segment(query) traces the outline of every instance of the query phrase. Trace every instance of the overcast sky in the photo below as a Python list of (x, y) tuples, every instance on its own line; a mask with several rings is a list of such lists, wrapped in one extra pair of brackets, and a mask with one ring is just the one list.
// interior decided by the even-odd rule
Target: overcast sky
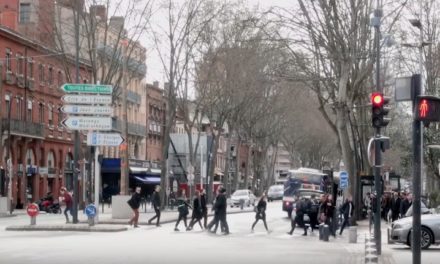
[[(146, 82), (151, 83), (154, 81), (159, 81), (162, 88), (165, 79), (166, 80), (163, 67), (158, 55), (154, 47), (154, 43), (149, 35), (145, 35), (141, 40), (141, 42), (147, 49), (147, 62), (146, 60), (147, 67), (147, 71)], [(258, 5), (263, 9), (269, 8), (271, 6), (277, 6), (288, 7), (292, 6), (295, 0), (247, 0), (247, 5), (250, 7), (255, 7), (253, 6)], [(153, 17), (153, 24), (161, 24), (166, 25), (166, 21), (164, 17), (157, 13)], [(229, 0), (227, 1), (236, 2), (233, 0)], [(161, 0), (156, 0), (157, 2)], [(176, 1), (182, 1), (178, 0)]]

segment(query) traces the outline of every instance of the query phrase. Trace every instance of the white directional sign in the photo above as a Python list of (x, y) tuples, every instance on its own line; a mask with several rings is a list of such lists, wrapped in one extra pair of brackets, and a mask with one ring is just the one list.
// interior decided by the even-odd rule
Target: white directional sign
[(67, 93), (81, 93), (102, 94), (111, 94), (114, 88), (110, 85), (106, 85), (88, 84), (70, 84), (66, 83), (61, 86), (60, 89)]
[(108, 115), (112, 116), (113, 114), (113, 108), (108, 106), (99, 106), (79, 105), (64, 105), (61, 110), (65, 113), (68, 114), (82, 114), (101, 115)]
[(74, 104), (111, 104), (112, 102), (112, 97), (109, 95), (73, 95), (69, 94), (63, 96), (62, 99), (64, 102)]
[(73, 130), (112, 130), (112, 118), (110, 117), (97, 117), (75, 116), (69, 116), (62, 122), (64, 126), (68, 129)]
[(87, 145), (90, 146), (118, 146), (124, 141), (120, 134), (118, 133), (105, 133), (89, 132), (87, 136)]

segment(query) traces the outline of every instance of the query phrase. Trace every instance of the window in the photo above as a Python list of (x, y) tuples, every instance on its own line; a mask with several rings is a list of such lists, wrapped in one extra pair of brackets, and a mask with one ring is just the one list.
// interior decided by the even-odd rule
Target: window
[(10, 101), (11, 95), (7, 94), (5, 95), (5, 99), (6, 105), (5, 103), (6, 109), (6, 115), (8, 118), (10, 110), (11, 106)]
[(50, 103), (48, 106), (48, 122), (51, 127), (53, 124), (53, 107)]
[(44, 120), (44, 105), (45, 104), (41, 103), (39, 105), (39, 122), (41, 123), (45, 123)]
[(20, 8), (19, 13), (20, 11), (20, 18), (19, 16), (20, 22), (21, 23), (29, 23), (30, 21), (31, 11), (31, 7), (30, 3), (20, 3)]
[(16, 116), (18, 120), (22, 120), (23, 116), (23, 100), (22, 98), (17, 96), (16, 99), (16, 103), (17, 111), (16, 109), (17, 116)]
[(11, 67), (11, 55), (12, 53), (10, 49), (8, 47), (6, 50), (6, 70), (10, 72), (11, 70), (12, 72)]
[(32, 122), (33, 121), (32, 114), (32, 100), (28, 100), (27, 109), (27, 120), (28, 122)]
[(34, 75), (34, 66), (33, 68), (34, 63), (31, 57), (30, 59), (29, 57), (28, 62), (28, 67), (27, 72), (29, 79), (33, 79)]
[(61, 127), (62, 127), (63, 115), (62, 108), (61, 104), (58, 108), (58, 126)]
[(16, 58), (17, 56), (17, 75), (22, 75), (23, 73), (23, 61), (24, 59), (22, 54), (21, 53), (17, 53)]
[(41, 64), (39, 64), (39, 79), (40, 83), (44, 83), (44, 66)]
[(51, 66), (49, 66), (48, 73), (48, 84), (51, 85), (53, 84), (53, 67)]

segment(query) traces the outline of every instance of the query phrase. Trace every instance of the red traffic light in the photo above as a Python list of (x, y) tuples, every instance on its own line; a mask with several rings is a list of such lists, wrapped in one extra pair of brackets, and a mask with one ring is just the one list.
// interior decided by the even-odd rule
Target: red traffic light
[(375, 106), (380, 106), (382, 105), (384, 101), (383, 94), (379, 93), (373, 93), (372, 96), (372, 104)]
[(439, 122), (440, 120), (440, 99), (439, 97), (431, 96), (418, 96), (415, 111), (415, 119), (420, 121), (431, 122)]

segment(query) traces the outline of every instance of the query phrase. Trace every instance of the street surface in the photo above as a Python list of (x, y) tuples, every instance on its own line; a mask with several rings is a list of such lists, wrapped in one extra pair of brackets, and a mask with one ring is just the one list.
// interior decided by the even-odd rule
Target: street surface
[[(364, 255), (364, 236), (358, 239), (358, 244), (348, 244), (348, 232), (328, 242), (319, 241), (317, 233), (306, 237), (301, 236), (303, 230), (296, 229), (294, 235), (290, 236), (285, 233), (290, 230), (290, 221), (282, 211), (280, 202), (273, 202), (268, 204), (267, 214), (268, 226), (272, 231), (269, 235), (260, 221), (255, 228), (255, 232), (251, 233), (251, 225), (254, 220), (254, 213), (230, 214), (228, 218), (231, 234), (226, 236), (220, 234), (214, 235), (200, 230), (200, 226), (195, 226), (193, 231), (188, 232), (184, 231), (183, 223), (180, 224), (180, 232), (174, 232), (174, 224), (164, 224), (158, 228), (154, 226), (142, 226), (136, 229), (132, 228), (125, 232), (113, 233), (59, 232), (45, 232), (41, 231), (27, 232), (4, 231), (4, 226), (29, 223), (29, 218), (25, 215), (9, 218), (0, 218), (0, 263), (12, 264), (17, 263), (43, 263), (47, 264), (70, 263), (174, 263), (255, 263), (275, 263), (279, 264), (288, 263), (345, 263), (349, 264), (362, 263)], [(63, 221), (63, 215), (42, 215), (36, 221), (47, 224)]]

